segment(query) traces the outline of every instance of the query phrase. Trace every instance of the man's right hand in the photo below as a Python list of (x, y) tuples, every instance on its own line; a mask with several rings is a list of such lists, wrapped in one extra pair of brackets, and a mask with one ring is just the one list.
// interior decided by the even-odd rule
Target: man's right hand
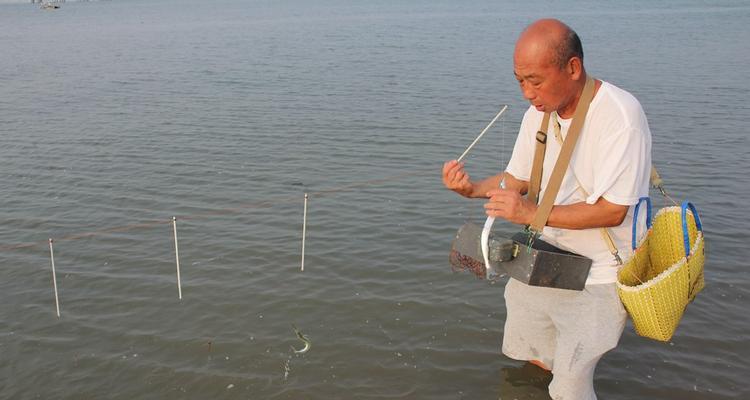
[(471, 181), (468, 174), (464, 171), (464, 164), (455, 160), (451, 160), (444, 163), (442, 174), (442, 179), (445, 186), (449, 189), (465, 197), (470, 197), (474, 191), (474, 185)]

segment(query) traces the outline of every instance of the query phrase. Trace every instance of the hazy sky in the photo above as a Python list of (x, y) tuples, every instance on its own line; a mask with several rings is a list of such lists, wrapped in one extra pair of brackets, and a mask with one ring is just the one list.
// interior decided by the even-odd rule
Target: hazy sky
[[(31, 0), (0, 0), (0, 4), (15, 3), (27, 3), (31, 4)], [(75, 1), (77, 0), (64, 0), (70, 2)], [(46, 1), (55, 1), (53, 0), (43, 0)]]

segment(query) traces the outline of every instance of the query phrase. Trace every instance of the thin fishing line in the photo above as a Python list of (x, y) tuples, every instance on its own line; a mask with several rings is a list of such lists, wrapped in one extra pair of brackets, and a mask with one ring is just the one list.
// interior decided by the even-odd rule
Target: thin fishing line
[[(239, 206), (186, 215), (177, 215), (176, 217), (183, 221), (199, 220), (214, 216), (239, 213), (248, 209), (269, 208), (279, 204), (298, 202), (299, 194), (285, 196), (281, 196), (267, 200), (243, 204)], [(173, 223), (173, 218), (165, 218), (138, 223), (109, 227), (86, 232), (68, 234), (54, 238), (56, 243), (90, 238), (107, 234), (124, 232), (136, 229), (144, 229)], [(432, 174), (434, 170), (430, 169), (418, 170), (386, 177), (355, 182), (315, 192), (310, 192), (310, 194), (320, 198), (338, 193), (371, 186), (375, 186), (411, 177)], [(11, 244), (0, 246), (0, 252), (46, 246), (49, 240)]]

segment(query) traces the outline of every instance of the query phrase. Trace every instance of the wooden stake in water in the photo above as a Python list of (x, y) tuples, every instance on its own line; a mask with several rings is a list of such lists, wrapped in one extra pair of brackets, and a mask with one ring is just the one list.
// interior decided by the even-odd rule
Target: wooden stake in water
[(56, 307), (56, 312), (58, 319), (60, 316), (60, 311), (58, 293), (56, 278), (56, 274), (54, 258), (53, 244), (53, 240), (51, 237), (49, 240), (49, 247), (50, 251), (51, 263), (53, 282), (54, 291)]
[(180, 269), (179, 257), (178, 246), (177, 234), (176, 223), (176, 217), (173, 217), (173, 226), (174, 240), (175, 248), (176, 266), (177, 280), (178, 292), (178, 296), (181, 301), (182, 298), (181, 284)]
[(306, 192), (304, 195), (303, 219), (302, 245), (301, 260), (301, 271), (304, 271), (305, 249), (306, 227), (307, 206), (308, 200), (308, 195)]
[(506, 104), (491, 121), (469, 146), (457, 160), (460, 162), (468, 153), (481, 138), (486, 132), (495, 122), (506, 110), (508, 107)]

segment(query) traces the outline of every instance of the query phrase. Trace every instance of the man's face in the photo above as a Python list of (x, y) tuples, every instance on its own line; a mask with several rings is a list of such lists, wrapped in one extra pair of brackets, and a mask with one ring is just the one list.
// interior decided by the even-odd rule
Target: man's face
[(514, 56), (514, 72), (520, 86), (523, 96), (540, 112), (550, 112), (563, 108), (571, 102), (573, 90), (571, 75), (568, 66), (561, 68), (554, 62), (551, 50), (538, 45), (528, 45), (523, 47), (517, 46)]

